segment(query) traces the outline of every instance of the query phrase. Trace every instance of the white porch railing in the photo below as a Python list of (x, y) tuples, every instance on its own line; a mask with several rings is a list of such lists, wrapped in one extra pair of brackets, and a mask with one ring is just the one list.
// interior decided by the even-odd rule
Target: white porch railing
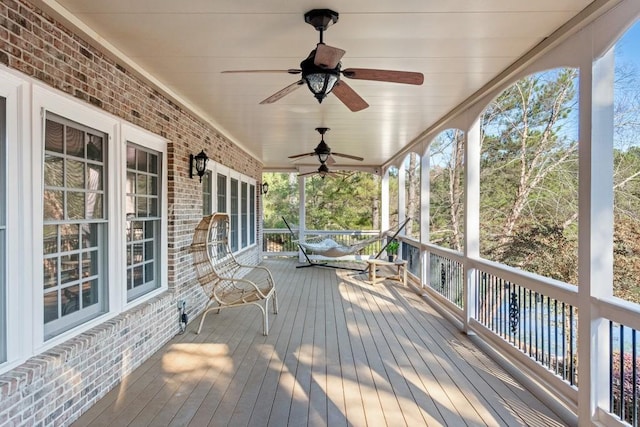
[[(497, 353), (518, 365), (527, 367), (528, 371), (555, 393), (555, 398), (575, 412), (578, 399), (578, 287), (483, 259), (468, 259), (458, 252), (428, 244), (422, 244), (405, 236), (397, 236), (401, 243), (399, 256), (408, 262), (408, 271), (421, 286), (427, 297), (436, 300), (440, 308), (462, 323), (468, 318), (467, 330), (480, 338)], [(597, 408), (598, 418), (610, 423), (621, 423), (621, 419), (634, 426), (640, 425), (640, 306), (615, 298), (608, 300), (592, 299), (593, 306), (609, 324), (608, 347), (609, 401)], [(298, 248), (288, 230), (268, 229), (264, 232), (264, 255), (269, 256), (298, 256)], [(307, 231), (306, 235), (327, 235), (345, 245), (351, 245), (378, 233), (352, 230), (326, 232)], [(352, 259), (365, 259), (379, 251), (384, 242), (378, 242)], [(464, 307), (465, 291), (469, 293), (470, 307)], [(315, 255), (313, 259), (328, 259)]]

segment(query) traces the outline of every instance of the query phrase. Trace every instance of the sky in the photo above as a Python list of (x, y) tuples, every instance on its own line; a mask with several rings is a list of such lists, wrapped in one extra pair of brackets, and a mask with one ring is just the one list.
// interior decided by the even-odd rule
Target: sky
[(623, 35), (616, 45), (616, 60), (621, 60), (632, 63), (640, 69), (640, 21), (638, 21)]

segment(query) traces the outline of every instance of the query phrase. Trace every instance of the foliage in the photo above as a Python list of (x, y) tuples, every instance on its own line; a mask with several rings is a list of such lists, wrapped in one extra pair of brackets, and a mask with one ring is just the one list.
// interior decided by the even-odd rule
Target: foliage
[[(380, 191), (378, 178), (371, 174), (362, 172), (355, 172), (348, 175), (322, 178), (318, 176), (305, 178), (306, 228), (310, 230), (363, 230), (372, 229), (374, 224), (380, 223), (374, 218), (379, 215), (378, 208)], [(298, 225), (299, 219), (298, 178), (296, 174), (280, 173), (264, 173), (262, 181), (269, 182), (270, 188), (269, 192), (265, 198), (264, 215), (264, 228), (285, 228), (284, 223), (280, 217), (284, 216), (290, 224)]]
[(386, 246), (386, 250), (387, 254), (392, 255), (393, 255), (397, 254), (399, 247), (399, 243), (397, 240), (393, 240)]

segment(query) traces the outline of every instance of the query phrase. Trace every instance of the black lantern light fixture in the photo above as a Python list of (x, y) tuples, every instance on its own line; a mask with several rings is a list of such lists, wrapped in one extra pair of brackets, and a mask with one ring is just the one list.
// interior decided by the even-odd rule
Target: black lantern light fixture
[(206, 167), (208, 159), (206, 153), (202, 150), (199, 154), (195, 155), (191, 154), (190, 156), (189, 177), (192, 178), (196, 175), (199, 177), (200, 182), (202, 182), (202, 178), (206, 171)]
[(265, 195), (268, 193), (269, 188), (269, 184), (266, 182), (264, 182), (261, 186), (261, 192), (264, 196)]
[(319, 127), (315, 129), (321, 134), (321, 140), (317, 147), (314, 150), (314, 151), (318, 158), (320, 163), (323, 164), (326, 162), (331, 154), (331, 150), (324, 140), (324, 134), (331, 129), (324, 127)]
[[(340, 78), (340, 71), (341, 65), (338, 61), (334, 68), (330, 68), (325, 66), (320, 66), (315, 63), (317, 48), (311, 52), (307, 58), (300, 63), (302, 78), (319, 103), (331, 92)], [(327, 9), (315, 9), (308, 12), (304, 15), (305, 22), (311, 25), (319, 32), (320, 38), (318, 46), (324, 45), (323, 36), (324, 31), (331, 25), (337, 22), (339, 15), (337, 12)]]
[(338, 81), (340, 76), (340, 63), (333, 69), (328, 69), (319, 67), (314, 64), (315, 50), (311, 52), (308, 58), (301, 62), (300, 66), (302, 71), (302, 79), (307, 85), (310, 90), (319, 103), (331, 92)]

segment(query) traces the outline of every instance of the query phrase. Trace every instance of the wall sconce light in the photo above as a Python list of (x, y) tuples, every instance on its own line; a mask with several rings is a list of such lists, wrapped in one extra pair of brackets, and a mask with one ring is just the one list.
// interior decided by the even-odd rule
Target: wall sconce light
[(206, 155), (203, 150), (198, 154), (194, 156), (191, 153), (190, 157), (189, 176), (191, 179), (197, 174), (199, 177), (200, 182), (202, 182), (202, 178), (206, 171), (206, 166), (208, 159), (207, 155)]
[(265, 182), (261, 186), (261, 191), (263, 195), (266, 195), (268, 192), (269, 188), (269, 184)]

